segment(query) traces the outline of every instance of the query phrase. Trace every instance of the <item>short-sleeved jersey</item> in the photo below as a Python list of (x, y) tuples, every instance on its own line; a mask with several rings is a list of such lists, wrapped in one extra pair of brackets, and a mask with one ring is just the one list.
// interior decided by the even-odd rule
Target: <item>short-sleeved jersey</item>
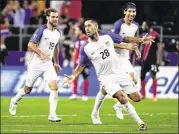
[[(126, 36), (135, 36), (135, 35), (137, 31), (139, 26), (137, 25), (139, 24), (134, 21), (129, 25), (125, 23), (124, 19), (119, 19), (119, 20), (115, 22), (112, 29), (111, 30), (113, 33), (118, 34), (123, 37)], [(129, 59), (129, 50), (122, 49), (118, 48), (115, 48), (116, 54), (117, 52), (118, 57), (122, 58), (126, 58)]]
[(99, 38), (97, 42), (91, 42), (85, 45), (81, 46), (80, 53), (80, 62), (79, 64), (83, 66), (87, 65), (90, 61), (92, 63), (94, 67), (99, 81), (101, 81), (104, 77), (109, 75), (114, 74), (121, 69), (118, 68), (120, 68), (118, 62), (119, 64), (119, 60), (115, 52), (112, 38), (108, 35), (102, 35), (104, 36), (99, 36)]
[[(48, 29), (46, 24), (44, 25), (43, 25), (37, 29), (33, 35), (30, 40), (30, 42), (35, 42), (33, 43), (37, 44), (38, 49), (39, 49), (49, 56), (52, 59), (55, 47), (59, 44), (60, 34), (57, 30), (52, 31)], [(32, 55), (31, 61), (30, 59), (29, 64), (45, 64), (52, 63), (52, 61), (46, 61), (42, 60), (38, 54), (34, 53)]]

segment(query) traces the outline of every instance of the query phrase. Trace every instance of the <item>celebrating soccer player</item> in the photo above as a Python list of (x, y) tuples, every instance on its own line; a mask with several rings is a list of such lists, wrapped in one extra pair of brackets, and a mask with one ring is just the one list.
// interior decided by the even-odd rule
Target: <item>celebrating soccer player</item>
[[(58, 12), (54, 9), (49, 8), (46, 11), (47, 24), (43, 25), (37, 29), (31, 38), (28, 44), (28, 49), (33, 52), (31, 59), (28, 64), (27, 71), (26, 81), (24, 89), (19, 90), (15, 97), (12, 98), (10, 104), (9, 111), (11, 115), (15, 115), (16, 113), (16, 108), (18, 103), (22, 98), (25, 95), (30, 93), (32, 89), (37, 78), (43, 75), (48, 82), (49, 87), (51, 91), (50, 94), (49, 98), (50, 108), (50, 113), (48, 117), (48, 120), (53, 122), (57, 122), (61, 121), (61, 118), (57, 118), (56, 111), (58, 99), (58, 93), (57, 76), (57, 72), (61, 72), (61, 67), (60, 67), (58, 58), (59, 50), (59, 42), (60, 34), (57, 30), (56, 27), (58, 24), (58, 18), (59, 20)], [(54, 65), (52, 62), (52, 57), (54, 60)]]

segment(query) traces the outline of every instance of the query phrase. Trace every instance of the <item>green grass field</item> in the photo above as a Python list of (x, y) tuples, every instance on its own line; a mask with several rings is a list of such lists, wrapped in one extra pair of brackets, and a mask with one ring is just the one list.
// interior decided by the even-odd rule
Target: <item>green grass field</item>
[(114, 99), (106, 99), (103, 104), (100, 112), (101, 120), (103, 123), (103, 125), (94, 125), (92, 124), (90, 115), (93, 107), (94, 102), (94, 98), (89, 99), (89, 101), (85, 102), (80, 99), (71, 101), (66, 98), (60, 98), (59, 100), (57, 112), (63, 120), (57, 123), (48, 122), (47, 118), (49, 109), (49, 103), (47, 98), (25, 98), (19, 103), (16, 116), (10, 116), (9, 111), (8, 112), (9, 106), (10, 98), (6, 98), (2, 97), (1, 100), (1, 133), (157, 133), (178, 133), (178, 99), (159, 99), (156, 103), (149, 99), (144, 100), (138, 103), (133, 103), (137, 111), (142, 119), (144, 120), (148, 127), (148, 130), (142, 132), (137, 130), (138, 126), (137, 125), (130, 116), (125, 113), (124, 120), (118, 120), (115, 115), (115, 113), (112, 108), (113, 104), (115, 103)]

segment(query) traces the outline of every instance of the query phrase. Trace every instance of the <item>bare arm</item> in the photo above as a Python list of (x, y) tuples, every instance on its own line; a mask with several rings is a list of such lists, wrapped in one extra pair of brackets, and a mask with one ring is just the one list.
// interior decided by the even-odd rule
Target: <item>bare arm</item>
[(135, 50), (135, 52), (137, 56), (137, 60), (140, 60), (141, 58), (141, 54), (138, 48), (138, 46)]
[(43, 60), (49, 60), (51, 59), (47, 56), (49, 55), (47, 55), (39, 49), (37, 47), (35, 43), (30, 41), (28, 44), (28, 49), (33, 52), (34, 52), (40, 56)]
[(59, 64), (59, 59), (58, 58), (59, 52), (59, 48), (60, 47), (56, 46), (54, 52), (53, 59), (54, 57), (54, 62), (55, 64)]
[(71, 85), (73, 82), (79, 75), (83, 70), (85, 66), (83, 66), (77, 65), (77, 66), (73, 72), (71, 76), (69, 76), (65, 74), (65, 78), (66, 77), (63, 83), (65, 85)]
[(74, 71), (73, 70), (72, 77), (73, 75), (75, 80), (80, 74), (83, 70), (85, 66), (83, 66), (77, 65), (77, 66)]
[(150, 42), (154, 42), (153, 37), (148, 37), (144, 36), (143, 38), (128, 36), (126, 36), (122, 39), (124, 39), (124, 41), (133, 43), (137, 43)]
[(126, 43), (122, 42), (119, 44), (115, 43), (114, 46), (116, 48), (125, 49), (129, 50), (133, 50), (138, 46), (134, 43)]

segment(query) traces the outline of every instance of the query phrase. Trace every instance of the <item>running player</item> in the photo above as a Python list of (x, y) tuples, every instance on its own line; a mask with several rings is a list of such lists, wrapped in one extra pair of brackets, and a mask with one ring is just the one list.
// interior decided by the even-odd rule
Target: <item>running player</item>
[[(61, 118), (57, 118), (56, 111), (58, 99), (58, 92), (57, 77), (57, 73), (55, 72), (60, 72), (61, 68), (59, 64), (58, 56), (59, 52), (59, 42), (60, 34), (57, 30), (56, 27), (58, 24), (58, 18), (59, 20), (58, 12), (54, 9), (49, 8), (46, 11), (47, 24), (43, 25), (37, 29), (31, 38), (28, 44), (28, 48), (33, 54), (31, 60), (30, 60), (27, 68), (27, 72), (26, 81), (24, 89), (19, 90), (15, 97), (12, 98), (10, 104), (9, 111), (11, 115), (16, 115), (16, 108), (18, 103), (25, 95), (30, 93), (32, 89), (37, 78), (43, 75), (44, 75), (44, 77), (48, 82), (49, 87), (51, 91), (50, 94), (49, 98), (50, 108), (50, 113), (48, 117), (48, 120), (53, 122), (57, 122), (61, 121)], [(54, 60), (54, 66), (52, 62), (52, 61), (52, 57)]]
[[(136, 15), (136, 6), (135, 4), (130, 2), (125, 5), (125, 9), (124, 11), (125, 17), (115, 22), (113, 27), (112, 32), (117, 35), (122, 36), (124, 41), (131, 42), (137, 42), (135, 43), (145, 42), (147, 41), (152, 42), (153, 40), (154, 39), (150, 37), (150, 38), (144, 36), (144, 38), (140, 38), (134, 37), (136, 33), (138, 28), (138, 24), (134, 21), (134, 19)], [(128, 73), (135, 84), (137, 83), (137, 81), (135, 77), (135, 71), (129, 60), (129, 50), (125, 49), (117, 48), (115, 48), (118, 58), (119, 58), (122, 65), (126, 70), (127, 74)], [(96, 98), (94, 107), (91, 115), (93, 123), (94, 123), (98, 120), (99, 116), (99, 110), (102, 103), (104, 99), (106, 94), (108, 94), (103, 90), (105, 89), (101, 89), (97, 95)], [(142, 98), (137, 89), (134, 88), (129, 91), (128, 91), (125, 93), (129, 95), (129, 98), (136, 102), (140, 101), (141, 99)], [(121, 105), (119, 101), (113, 106), (113, 108), (116, 112), (116, 116), (120, 119), (122, 119), (124, 118), (122, 112), (123, 105)], [(141, 55), (138, 49), (138, 48), (134, 50), (138, 56), (138, 59), (140, 59)]]
[[(78, 26), (79, 25), (75, 25), (74, 28), (74, 32), (76, 39), (74, 43), (74, 48), (72, 52), (71, 50), (71, 54), (73, 58), (74, 64), (74, 68), (76, 67), (79, 62), (80, 56), (80, 47), (85, 44), (86, 44), (87, 40), (87, 36), (84, 33), (84, 29), (82, 25)], [(88, 91), (89, 83), (88, 79), (89, 73), (89, 68), (90, 67), (86, 66), (83, 71), (82, 74), (84, 80), (83, 81), (83, 94), (82, 99), (83, 101), (87, 101), (88, 99), (87, 95)], [(77, 95), (78, 81), (78, 77), (75, 81), (74, 79), (73, 86), (73, 94), (68, 98), (72, 100), (77, 99)]]
[(80, 61), (79, 63), (73, 72), (71, 76), (67, 76), (63, 83), (68, 85), (73, 83), (73, 81), (77, 78), (84, 68), (89, 62), (92, 62), (93, 66), (94, 66), (96, 71), (97, 77), (102, 87), (106, 93), (115, 98), (123, 104), (128, 114), (136, 121), (139, 126), (139, 130), (146, 130), (147, 128), (143, 121), (140, 118), (137, 114), (134, 107), (130, 103), (128, 100), (127, 96), (125, 94), (122, 90), (127, 91), (133, 90), (133, 84), (131, 80), (124, 69), (121, 66), (121, 65), (120, 61), (115, 52), (112, 38), (108, 35), (99, 36), (98, 31), (98, 25), (96, 21), (92, 20), (89, 20), (85, 21), (85, 30), (89, 38), (88, 40), (88, 44), (82, 46), (80, 52)]

